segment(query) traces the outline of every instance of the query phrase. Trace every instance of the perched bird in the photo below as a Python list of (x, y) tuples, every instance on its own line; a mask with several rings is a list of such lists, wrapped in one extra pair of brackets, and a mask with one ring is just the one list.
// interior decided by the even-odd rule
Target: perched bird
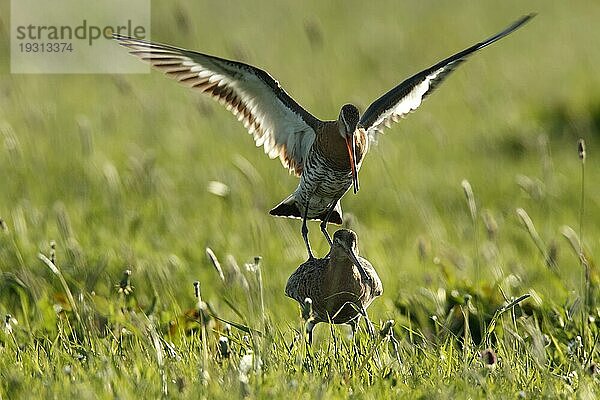
[[(310, 258), (293, 273), (288, 280), (285, 291), (287, 296), (299, 302), (304, 308), (303, 316), (307, 321), (306, 329), (308, 336), (309, 343), (312, 342), (312, 332), (316, 324), (320, 322), (330, 322), (336, 324), (349, 324), (354, 332), (361, 316), (365, 317), (369, 333), (374, 334), (372, 326), (366, 314), (366, 310), (373, 300), (384, 292), (382, 283), (373, 266), (365, 259), (358, 256), (357, 236), (352, 230), (340, 229), (334, 233), (330, 254), (322, 259)], [(312, 315), (308, 315), (306, 308), (310, 308), (312, 304)]]
[(501, 32), (445, 59), (405, 80), (373, 102), (361, 117), (356, 106), (349, 104), (343, 106), (336, 120), (322, 121), (308, 112), (286, 93), (276, 80), (263, 70), (247, 64), (175, 47), (116, 34), (112, 36), (133, 54), (183, 84), (207, 94), (221, 103), (239, 119), (253, 136), (257, 146), (264, 146), (264, 151), (272, 158), (279, 157), (284, 167), (301, 178), (300, 183), (294, 192), (270, 211), (271, 215), (303, 219), (302, 233), (310, 258), (313, 257), (308, 239), (307, 220), (321, 220), (321, 229), (331, 246), (331, 239), (326, 229), (328, 222), (342, 224), (342, 212), (339, 200), (353, 184), (355, 194), (359, 189), (358, 172), (371, 140), (382, 129), (417, 108), (426, 97), (459, 65), (470, 55), (509, 34), (531, 19), (534, 15), (526, 15)]

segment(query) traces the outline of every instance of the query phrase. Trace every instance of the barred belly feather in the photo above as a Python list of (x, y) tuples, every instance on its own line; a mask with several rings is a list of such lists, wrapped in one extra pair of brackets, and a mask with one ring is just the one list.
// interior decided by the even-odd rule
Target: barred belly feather
[(309, 152), (306, 162), (306, 166), (304, 172), (301, 176), (299, 185), (294, 194), (297, 206), (300, 210), (304, 210), (308, 200), (309, 202), (308, 218), (313, 219), (317, 218), (325, 213), (333, 203), (338, 201), (349, 188), (352, 184), (352, 175), (350, 170), (344, 171), (337, 170), (327, 163), (327, 158), (322, 155), (318, 150)]

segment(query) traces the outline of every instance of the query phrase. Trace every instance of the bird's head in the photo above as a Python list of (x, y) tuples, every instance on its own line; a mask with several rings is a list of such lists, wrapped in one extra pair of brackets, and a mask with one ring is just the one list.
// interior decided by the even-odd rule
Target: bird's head
[(342, 250), (348, 257), (358, 268), (362, 268), (359, 260), (358, 259), (358, 250), (357, 241), (358, 241), (356, 233), (351, 230), (345, 229), (340, 229), (336, 231), (333, 237), (333, 247)]
[(338, 119), (338, 126), (339, 132), (343, 139), (345, 140), (350, 160), (353, 182), (354, 194), (359, 190), (358, 171), (358, 161), (356, 155), (356, 137), (357, 127), (359, 120), (359, 112), (355, 105), (349, 104), (345, 104), (341, 109)]

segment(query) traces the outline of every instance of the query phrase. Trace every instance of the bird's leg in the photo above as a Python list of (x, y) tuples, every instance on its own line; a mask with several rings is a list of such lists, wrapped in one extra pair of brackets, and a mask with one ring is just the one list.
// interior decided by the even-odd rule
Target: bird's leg
[(361, 309), (360, 311), (361, 315), (365, 318), (365, 323), (368, 334), (373, 338), (375, 337), (375, 330), (373, 325), (369, 318), (365, 309), (361, 305)]
[(313, 330), (316, 324), (316, 322), (312, 318), (306, 321), (305, 330), (306, 335), (305, 338), (306, 342), (305, 351), (305, 358), (303, 364), (303, 368), (312, 373), (314, 366), (314, 360), (312, 350)]
[(310, 199), (310, 197), (308, 197), (306, 203), (302, 226), (302, 235), (305, 242), (309, 257), (309, 261), (310, 260), (314, 259), (313, 253), (312, 253), (308, 237), (308, 235), (307, 218), (308, 214)]
[(355, 335), (358, 327), (358, 318), (357, 318), (348, 322), (348, 324), (351, 328), (352, 334), (353, 339)]
[(328, 210), (326, 215), (324, 219), (322, 221), (320, 225), (321, 230), (328, 241), (330, 248), (333, 244), (332, 240), (327, 230), (327, 224), (333, 213), (337, 204), (337, 201), (334, 201)]
[(358, 327), (360, 316), (358, 316), (358, 317), (348, 322), (348, 325), (350, 325), (352, 332), (352, 346), (354, 355), (357, 356), (359, 353), (359, 351), (356, 340), (356, 335)]
[(309, 319), (306, 323), (306, 328), (305, 326), (307, 337), (307, 341), (309, 346), (313, 345), (312, 344), (313, 336), (313, 330), (316, 324), (316, 323), (313, 319)]

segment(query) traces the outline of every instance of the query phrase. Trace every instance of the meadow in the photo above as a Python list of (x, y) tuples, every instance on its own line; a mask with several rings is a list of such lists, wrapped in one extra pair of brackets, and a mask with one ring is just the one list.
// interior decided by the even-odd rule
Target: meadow
[[(295, 336), (304, 328), (298, 305), (283, 294), (287, 277), (307, 258), (298, 220), (271, 218), (267, 211), (295, 189), (298, 180), (262, 153), (240, 123), (217, 103), (178, 85), (158, 73), (134, 75), (10, 75), (8, 32), (10, 21), (7, 1), (0, 8), (0, 149), (0, 398), (237, 398), (595, 398), (599, 395), (600, 279), (597, 262), (600, 251), (600, 80), (597, 39), (600, 3), (590, 1), (370, 2), (357, 1), (193, 2), (152, 2), (152, 40), (252, 63), (269, 71), (300, 104), (320, 118), (335, 119), (342, 104), (352, 101), (363, 112), (372, 100), (410, 75), (498, 31), (526, 13), (539, 13), (528, 25), (464, 62), (415, 112), (386, 131), (366, 157), (360, 172), (361, 191), (344, 196), (345, 226), (358, 232), (360, 252), (376, 267), (385, 289), (368, 310), (378, 332), (376, 339), (359, 329), (354, 346), (347, 327), (318, 324), (312, 349)], [(316, 222), (309, 224), (311, 243), (318, 256), (329, 250)], [(585, 160), (578, 151), (578, 140), (585, 140)]]

